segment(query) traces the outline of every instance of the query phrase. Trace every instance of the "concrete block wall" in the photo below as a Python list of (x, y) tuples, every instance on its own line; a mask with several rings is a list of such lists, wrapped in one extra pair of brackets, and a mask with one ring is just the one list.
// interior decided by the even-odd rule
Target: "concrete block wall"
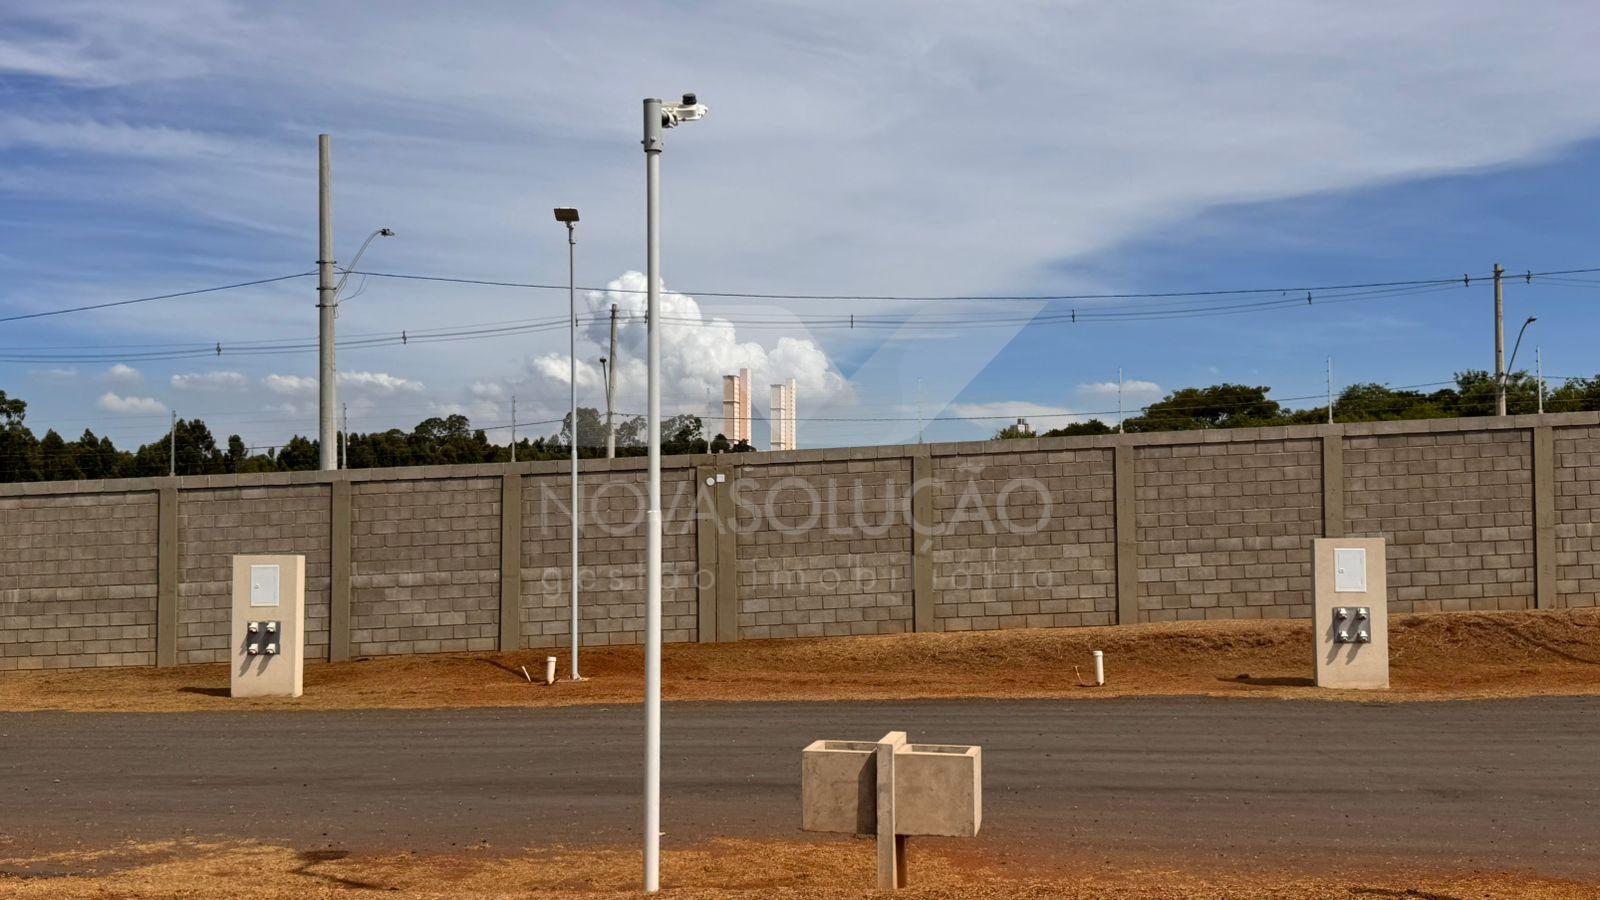
[[(933, 612), (937, 630), (957, 631), (1028, 627), (1063, 627), (1113, 624), (1116, 619), (1116, 564), (1113, 453), (1110, 447), (1001, 454), (936, 456), (931, 459), (932, 515), (927, 540), (931, 542)], [(1007, 523), (1021, 527), (1015, 534)]]
[(1553, 442), (1556, 464), (1554, 475), (1557, 584), (1556, 593), (1563, 606), (1600, 606), (1600, 506), (1600, 425), (1555, 429)]
[[(1600, 605), (1600, 413), (1569, 414), (682, 457), (664, 459), (664, 638), (677, 641), (1123, 623), (1167, 619), (1306, 615), (1311, 537), (1382, 536), (1389, 540), (1391, 611), (1548, 608)], [(206, 662), (223, 653), (228, 559), (237, 552), (298, 552), (308, 556), (312, 658), (564, 646), (568, 635), (566, 462), (0, 485), (0, 669)], [(585, 461), (583, 632), (588, 645), (637, 643), (642, 638), (644, 460)]]
[(352, 485), (350, 650), (355, 656), (497, 649), (500, 561), (500, 482), (496, 477), (373, 481)]
[(177, 663), (222, 662), (232, 657), (228, 645), (232, 597), (232, 557), (264, 551), (306, 556), (306, 659), (327, 659), (330, 576), (330, 487), (312, 484), (277, 487), (242, 487), (192, 490), (179, 493), (180, 579), (178, 588)]
[(1322, 535), (1321, 439), (1307, 438), (1150, 446), (1136, 450), (1136, 486), (1139, 622), (1228, 618), (1307, 617), (1311, 614), (1311, 539)]
[(1389, 581), (1392, 612), (1522, 609), (1534, 606), (1532, 468), (1530, 431), (1519, 429), (1352, 436), (1346, 440), (1344, 501), (1349, 535), (1388, 537)]
[(0, 655), (0, 670), (154, 664), (155, 660), (157, 505), (154, 494), (110, 492), (69, 496), (0, 496)]
[(912, 629), (911, 524), (906, 511), (912, 472), (906, 459), (880, 459), (864, 454), (863, 458), (840, 461), (742, 465), (738, 476), (736, 498), (738, 633), (741, 638), (776, 638), (901, 633)]
[[(584, 525), (580, 538), (580, 639), (584, 645), (635, 644), (642, 642), (644, 629), (646, 473), (641, 470), (622, 470), (580, 477), (580, 504)], [(523, 498), (520, 633), (524, 647), (569, 647), (571, 614), (570, 479), (564, 474), (544, 474), (526, 479)], [(663, 522), (663, 641), (670, 642), (692, 641), (696, 634), (695, 488), (692, 470), (672, 469), (663, 472), (662, 494)]]

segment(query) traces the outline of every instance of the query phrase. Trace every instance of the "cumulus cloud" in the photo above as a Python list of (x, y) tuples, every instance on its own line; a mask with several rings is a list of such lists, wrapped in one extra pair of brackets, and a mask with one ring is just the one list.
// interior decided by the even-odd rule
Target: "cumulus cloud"
[(121, 363), (117, 363), (109, 368), (100, 376), (102, 380), (113, 384), (130, 385), (137, 385), (143, 382), (143, 375), (137, 369)]
[[(1129, 379), (1121, 382), (1120, 391), (1125, 399), (1137, 397), (1146, 398), (1158, 398), (1166, 392), (1159, 384), (1150, 381)], [(1113, 381), (1080, 384), (1077, 389), (1079, 394), (1086, 397), (1107, 398), (1115, 398), (1119, 392), (1119, 383)]]
[[(387, 395), (400, 393), (415, 394), (425, 390), (421, 382), (381, 372), (352, 371), (338, 373), (338, 384), (341, 389), (365, 396)], [(318, 381), (315, 377), (280, 374), (269, 374), (262, 379), (263, 386), (273, 393), (290, 396), (312, 395), (318, 392)]]
[(160, 413), (166, 411), (166, 406), (152, 397), (124, 396), (108, 391), (100, 396), (96, 405), (103, 411), (114, 413)]
[(214, 392), (240, 390), (248, 385), (248, 379), (241, 373), (230, 371), (214, 371), (202, 373), (173, 374), (169, 379), (173, 388), (181, 390)]
[[(686, 411), (713, 418), (720, 414), (723, 375), (750, 369), (752, 403), (759, 412), (769, 401), (768, 385), (794, 378), (801, 403), (813, 407), (848, 395), (849, 386), (819, 345), (806, 337), (780, 336), (768, 346), (753, 340), (741, 340), (731, 320), (706, 314), (693, 296), (665, 290), (661, 293), (663, 402), (665, 414)], [(577, 379), (580, 395), (603, 397), (604, 380), (598, 357), (608, 352), (610, 327), (607, 311), (612, 304), (618, 306), (618, 329), (617, 412), (637, 416), (644, 410), (647, 379), (644, 274), (630, 270), (608, 284), (606, 290), (589, 292), (585, 301), (594, 319), (581, 333)], [(527, 393), (551, 405), (567, 392), (570, 381), (569, 356), (564, 353), (549, 353), (530, 360)]]

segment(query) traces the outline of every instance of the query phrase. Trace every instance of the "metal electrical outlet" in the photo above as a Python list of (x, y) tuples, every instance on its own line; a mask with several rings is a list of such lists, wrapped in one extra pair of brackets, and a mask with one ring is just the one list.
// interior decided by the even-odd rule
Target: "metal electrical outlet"
[(1371, 642), (1371, 628), (1370, 607), (1338, 607), (1333, 610), (1334, 642), (1340, 644), (1364, 644)]

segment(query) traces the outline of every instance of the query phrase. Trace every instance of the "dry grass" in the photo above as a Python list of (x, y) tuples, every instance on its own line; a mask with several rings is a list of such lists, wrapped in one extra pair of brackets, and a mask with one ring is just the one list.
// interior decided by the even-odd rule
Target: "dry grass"
[[(1391, 620), (1392, 690), (1384, 694), (1323, 691), (1311, 687), (1310, 623), (1302, 621), (1229, 621), (1095, 628), (669, 645), (664, 652), (666, 698), (709, 701), (894, 699), (947, 697), (1090, 698), (1136, 695), (1196, 695), (1405, 701), (1600, 693), (1600, 609), (1543, 612), (1463, 613), (1398, 616)], [(228, 698), (226, 665), (12, 673), (0, 676), (0, 710), (171, 711), (266, 709), (537, 707), (638, 702), (642, 693), (642, 653), (638, 647), (603, 647), (584, 652), (585, 682), (529, 685), (519, 667), (542, 678), (545, 651), (394, 657), (306, 667), (306, 695), (298, 700)], [(1091, 673), (1091, 648), (1106, 651), (1108, 685), (1084, 687)]]
[[(112, 853), (67, 854), (24, 860), (0, 860), (0, 893), (23, 900), (63, 900), (67, 898), (286, 898), (359, 896), (369, 893), (393, 898), (494, 897), (604, 898), (637, 895), (641, 860), (637, 850), (541, 850), (506, 856), (471, 853), (447, 855), (393, 854), (361, 857), (334, 850), (301, 851), (266, 845), (162, 844), (125, 847)], [(1594, 898), (1600, 885), (1550, 879), (1523, 873), (1422, 870), (1303, 874), (1268, 871), (1205, 871), (1109, 866), (1102, 863), (1012, 862), (1003, 870), (987, 867), (945, 847), (913, 847), (910, 887), (898, 895), (908, 898), (1150, 898), (1382, 898)], [(663, 854), (663, 896), (681, 898), (852, 898), (873, 896), (874, 863), (872, 841), (838, 839), (788, 842), (720, 841)]]

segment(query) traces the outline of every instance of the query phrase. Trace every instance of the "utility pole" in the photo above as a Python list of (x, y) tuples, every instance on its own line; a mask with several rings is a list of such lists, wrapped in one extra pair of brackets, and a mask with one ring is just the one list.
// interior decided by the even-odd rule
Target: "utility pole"
[(1506, 380), (1504, 348), (1502, 275), (1504, 269), (1497, 263), (1493, 266), (1494, 308), (1495, 373), (1496, 383), (1496, 415), (1501, 416), (1507, 415)]
[(171, 418), (169, 454), (169, 475), (175, 477), (176, 473), (176, 413), (174, 409), (171, 413)]
[(321, 471), (337, 470), (337, 455), (335, 337), (336, 290), (335, 286), (331, 213), (331, 188), (329, 134), (318, 134), (319, 163), (319, 248), (318, 261), (319, 363), (319, 460)]
[(1124, 370), (1119, 366), (1118, 377), (1118, 434), (1124, 433), (1123, 427), (1124, 409), (1123, 393), (1124, 383)]
[(1331, 355), (1327, 357), (1327, 407), (1328, 413), (1327, 420), (1330, 425), (1334, 423), (1333, 380), (1333, 365)]
[(1537, 410), (1540, 415), (1544, 414), (1545, 383), (1542, 374), (1542, 348), (1536, 345), (1536, 368), (1538, 387), (1538, 403)]
[(340, 469), (349, 469), (348, 454), (348, 438), (349, 434), (348, 423), (348, 409), (347, 404), (341, 404), (341, 419), (342, 423), (340, 443), (341, 459)]
[(615, 455), (615, 435), (613, 406), (617, 364), (617, 323), (618, 305), (612, 304), (610, 308), (610, 333), (608, 365), (605, 371), (606, 383), (605, 387), (606, 401), (607, 458), (612, 459)]
[(511, 399), (511, 425), (510, 458), (510, 462), (516, 462), (516, 398), (514, 394)]

